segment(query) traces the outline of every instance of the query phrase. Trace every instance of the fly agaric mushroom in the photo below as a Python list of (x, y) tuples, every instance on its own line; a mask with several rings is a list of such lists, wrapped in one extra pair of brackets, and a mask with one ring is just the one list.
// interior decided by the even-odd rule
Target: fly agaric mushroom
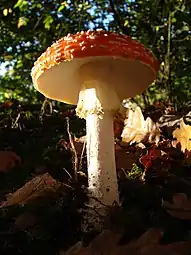
[(32, 72), (32, 78), (34, 83), (34, 87), (48, 98), (70, 104), (77, 105), (76, 112), (78, 117), (86, 119), (86, 132), (88, 172), (89, 189), (92, 195), (101, 201), (104, 205), (112, 205), (114, 201), (119, 202), (116, 168), (115, 162), (113, 120), (113, 115), (116, 109), (118, 109), (122, 100), (128, 97), (131, 97), (144, 91), (148, 85), (150, 85), (155, 78), (158, 66), (153, 54), (137, 41), (131, 39), (129, 36), (108, 32), (100, 30), (95, 31), (79, 32), (74, 35), (69, 34), (65, 37), (57, 41), (42, 54), (35, 63)]

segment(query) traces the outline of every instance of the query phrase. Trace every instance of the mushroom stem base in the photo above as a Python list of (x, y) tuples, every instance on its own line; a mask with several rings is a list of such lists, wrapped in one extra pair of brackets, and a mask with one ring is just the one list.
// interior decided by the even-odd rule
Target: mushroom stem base
[[(113, 119), (112, 111), (108, 111), (103, 113), (103, 118), (101, 118), (96, 114), (88, 114), (86, 118), (87, 145), (88, 175), (90, 198), (93, 197), (100, 201), (100, 209), (103, 205), (111, 206), (116, 200), (117, 204), (119, 201), (118, 190), (116, 169), (115, 160), (114, 142)], [(97, 202), (93, 199), (90, 199), (92, 207), (95, 203), (95, 207), (99, 207)]]

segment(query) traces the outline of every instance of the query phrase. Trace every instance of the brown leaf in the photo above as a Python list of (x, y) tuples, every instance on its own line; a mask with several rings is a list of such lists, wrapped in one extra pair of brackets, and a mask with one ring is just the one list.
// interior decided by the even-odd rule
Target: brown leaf
[(104, 230), (101, 234), (96, 237), (90, 244), (88, 248), (90, 250), (90, 254), (115, 254), (117, 255), (118, 253), (117, 245), (120, 239), (121, 239), (121, 235), (117, 233), (109, 231), (110, 230)]
[(155, 247), (154, 246), (153, 253), (151, 249), (150, 252), (151, 253), (145, 253), (145, 255), (147, 254), (160, 255), (189, 255), (191, 251), (191, 243), (190, 241), (186, 242), (186, 241), (184, 242), (179, 242), (166, 245), (165, 246), (159, 245)]
[(0, 151), (0, 172), (7, 172), (12, 168), (13, 168), (18, 164), (20, 164), (21, 160), (19, 156), (15, 153), (11, 151)]
[(185, 162), (189, 165), (191, 165), (191, 151), (186, 150), (185, 153)]
[(145, 233), (137, 240), (133, 241), (126, 245), (118, 245), (121, 235), (113, 232), (109, 230), (104, 231), (93, 240), (87, 248), (83, 247), (82, 248), (82, 244), (75, 246), (67, 252), (60, 254), (72, 255), (76, 254), (81, 255), (125, 255), (129, 254), (138, 255), (169, 255), (169, 254), (174, 255), (189, 255), (191, 250), (191, 242), (182, 242), (165, 245), (160, 245), (158, 244), (162, 236), (162, 231), (159, 229), (150, 229)]
[(144, 255), (149, 254), (153, 254), (155, 253), (150, 252), (159, 242), (163, 234), (163, 232), (159, 229), (150, 229), (147, 231), (136, 240), (133, 241), (126, 245), (121, 247), (122, 251), (121, 255), (126, 253), (131, 254), (141, 255), (142, 254)]
[(170, 215), (177, 218), (190, 220), (191, 218), (191, 200), (188, 200), (186, 194), (182, 193), (178, 193), (173, 196), (173, 203), (168, 203), (170, 202), (162, 200), (162, 205)]
[(15, 221), (15, 226), (20, 230), (24, 231), (29, 228), (33, 226), (34, 226), (37, 221), (37, 217), (32, 213), (30, 212), (26, 212), (22, 214), (17, 217)]
[(52, 194), (65, 187), (65, 185), (59, 182), (54, 179), (47, 173), (46, 174), (40, 175), (35, 177), (28, 182), (22, 187), (14, 192), (8, 195), (7, 196), (7, 200), (1, 204), (1, 207), (4, 207), (13, 205), (18, 204), (23, 205), (28, 203), (40, 197), (43, 197), (48, 194), (52, 193)]
[(67, 251), (66, 252), (62, 251), (59, 252), (59, 255), (89, 255), (90, 253), (89, 249), (84, 247), (83, 246), (82, 242), (79, 242), (74, 245)]
[(137, 248), (141, 248), (143, 246), (148, 245), (149, 242), (149, 245), (153, 245), (158, 244), (158, 243), (162, 237), (164, 232), (159, 229), (150, 229), (142, 235), (136, 242), (135, 240)]
[(156, 123), (153, 122), (149, 117), (145, 120), (141, 110), (140, 107), (136, 107), (135, 111), (129, 110), (127, 118), (124, 122), (124, 127), (121, 137), (122, 135), (122, 141), (126, 143), (132, 144), (133, 143), (147, 142), (152, 143), (158, 143), (160, 139), (160, 132), (159, 128)]
[(115, 110), (114, 117), (114, 134), (115, 138), (120, 138), (121, 136), (121, 134), (123, 130), (124, 125), (124, 121), (126, 117), (127, 113), (127, 109), (125, 108), (121, 105), (119, 109), (116, 112)]
[(175, 147), (179, 142), (181, 146), (181, 149), (184, 153), (186, 150), (190, 152), (191, 150), (191, 126), (185, 124), (183, 118), (182, 121), (180, 123), (180, 128), (177, 128), (173, 133), (173, 138), (176, 138), (176, 141), (172, 142)]
[(128, 150), (128, 147), (127, 150), (123, 148), (117, 144), (115, 144), (115, 152), (116, 168), (119, 169), (123, 169), (128, 170), (132, 169), (133, 165), (139, 158), (142, 152), (142, 151), (139, 147), (135, 147), (135, 150), (133, 151)]

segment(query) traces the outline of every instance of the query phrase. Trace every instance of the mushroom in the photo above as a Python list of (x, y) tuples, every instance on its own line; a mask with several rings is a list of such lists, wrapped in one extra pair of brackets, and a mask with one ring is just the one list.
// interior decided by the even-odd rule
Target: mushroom
[(35, 63), (31, 73), (34, 85), (36, 89), (48, 98), (70, 104), (77, 105), (76, 112), (78, 117), (86, 119), (86, 133), (87, 151), (88, 173), (89, 190), (91, 195), (104, 204), (110, 206), (115, 202), (119, 203), (119, 196), (115, 160), (113, 121), (113, 115), (116, 109), (118, 109), (122, 100), (128, 97), (132, 97), (144, 91), (155, 79), (158, 66), (157, 62), (152, 53), (137, 41), (132, 39), (128, 36), (100, 30), (94, 31), (79, 32), (74, 35), (69, 34), (65, 37), (57, 41), (42, 54)]

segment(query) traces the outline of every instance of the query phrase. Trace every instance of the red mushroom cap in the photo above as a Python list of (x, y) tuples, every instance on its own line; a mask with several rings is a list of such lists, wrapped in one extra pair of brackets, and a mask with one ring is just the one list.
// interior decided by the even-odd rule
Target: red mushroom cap
[(115, 89), (121, 101), (125, 98), (133, 96), (144, 91), (148, 85), (150, 85), (155, 78), (158, 68), (158, 63), (151, 51), (147, 49), (139, 42), (130, 38), (129, 36), (108, 32), (101, 30), (94, 31), (78, 32), (77, 34), (73, 35), (68, 34), (66, 37), (62, 38), (56, 42), (50, 47), (39, 57), (35, 63), (31, 73), (35, 88), (49, 98), (73, 104), (77, 104), (79, 92), (82, 84), (81, 84), (77, 74), (78, 69), (84, 64), (98, 59), (101, 60), (106, 60), (108, 64), (115, 66), (118, 69), (112, 68), (112, 74), (116, 77), (115, 82)]

